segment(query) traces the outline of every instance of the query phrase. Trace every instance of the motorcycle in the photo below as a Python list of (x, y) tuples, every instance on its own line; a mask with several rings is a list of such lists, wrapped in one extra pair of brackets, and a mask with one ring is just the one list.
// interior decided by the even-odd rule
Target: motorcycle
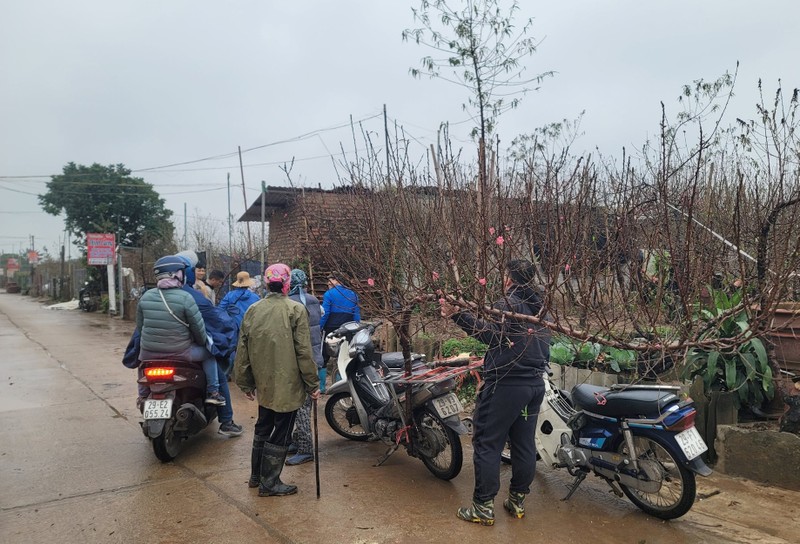
[(205, 404), (206, 392), (206, 378), (202, 368), (198, 363), (164, 359), (141, 361), (142, 375), (138, 382), (147, 385), (150, 389), (150, 395), (144, 400), (142, 413), (144, 421), (141, 423), (143, 434), (151, 440), (156, 457), (163, 462), (172, 461), (179, 453), (185, 440), (203, 430), (217, 415), (217, 405)]
[[(328, 388), (329, 397), (325, 407), (325, 418), (334, 431), (345, 438), (356, 441), (381, 441), (390, 447), (375, 465), (380, 466), (402, 445), (410, 456), (420, 459), (433, 475), (444, 480), (450, 480), (458, 475), (462, 467), (463, 453), (459, 435), (468, 433), (460, 418), (462, 407), (458, 397), (452, 392), (456, 385), (455, 376), (469, 371), (472, 367), (430, 367), (419, 354), (414, 356), (411, 376), (398, 368), (405, 362), (401, 353), (377, 353), (371, 338), (379, 324), (348, 322), (326, 336), (326, 343), (334, 352), (338, 343), (337, 365), (340, 379)], [(411, 419), (407, 418), (407, 403), (409, 388), (411, 397)]]
[(696, 474), (707, 476), (712, 472), (699, 456), (708, 449), (694, 425), (696, 411), (690, 398), (680, 400), (678, 387), (661, 385), (615, 385), (609, 388), (585, 384), (576, 385), (569, 395), (551, 382), (549, 368), (545, 380), (545, 396), (540, 410), (535, 437), (538, 458), (551, 467), (567, 470), (574, 479), (564, 500), (568, 500), (587, 476), (592, 472), (606, 482), (619, 498), (625, 496), (646, 513), (665, 520), (678, 518), (688, 512), (694, 502), (696, 493)]
[(84, 283), (84, 287), (79, 290), (78, 299), (79, 304), (78, 305), (81, 310), (88, 312), (94, 312), (99, 308), (100, 302), (100, 294), (94, 283), (88, 281)]

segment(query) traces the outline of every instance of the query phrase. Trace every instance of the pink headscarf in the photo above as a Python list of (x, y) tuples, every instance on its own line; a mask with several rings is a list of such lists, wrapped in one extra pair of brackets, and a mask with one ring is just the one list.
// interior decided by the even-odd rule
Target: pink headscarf
[(265, 271), (264, 275), (266, 283), (275, 283), (280, 282), (282, 285), (282, 294), (287, 295), (290, 289), (291, 277), (291, 269), (286, 265), (282, 263), (277, 263), (269, 266)]

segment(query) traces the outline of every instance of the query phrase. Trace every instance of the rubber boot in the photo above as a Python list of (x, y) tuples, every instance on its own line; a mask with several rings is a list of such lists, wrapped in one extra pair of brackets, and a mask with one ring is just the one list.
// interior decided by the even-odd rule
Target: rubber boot
[(525, 494), (519, 492), (509, 491), (509, 495), (503, 504), (504, 508), (509, 512), (509, 514), (519, 519), (523, 518), (525, 514), (524, 502), (525, 498)]
[(258, 494), (260, 497), (269, 496), (281, 496), (293, 494), (297, 492), (297, 486), (285, 484), (280, 480), (280, 476), (287, 454), (288, 448), (265, 442), (263, 446), (263, 453), (261, 463), (260, 481)]
[(479, 501), (474, 498), (472, 504), (468, 507), (459, 508), (457, 512), (457, 517), (463, 520), (476, 523), (487, 526), (492, 526), (494, 523), (494, 517), (493, 500)]
[(323, 367), (318, 369), (318, 373), (320, 384), (319, 388), (321, 393), (325, 394), (326, 389), (327, 368)]
[(248, 483), (248, 487), (253, 488), (258, 487), (260, 482), (261, 467), (263, 452), (263, 448), (266, 438), (261, 435), (254, 435), (251, 454), (251, 474)]

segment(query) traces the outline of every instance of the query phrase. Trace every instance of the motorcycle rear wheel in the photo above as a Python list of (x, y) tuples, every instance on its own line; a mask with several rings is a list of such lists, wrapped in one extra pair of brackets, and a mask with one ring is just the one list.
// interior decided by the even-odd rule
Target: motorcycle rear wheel
[(415, 446), (420, 455), (421, 459), (430, 472), (442, 480), (450, 480), (454, 478), (460, 473), (463, 463), (463, 451), (459, 436), (454, 430), (449, 427), (436, 415), (425, 409), (417, 422), (413, 439), (417, 442)]
[(175, 421), (174, 417), (167, 420), (160, 434), (152, 440), (154, 453), (159, 460), (166, 463), (175, 459), (181, 450), (182, 444), (182, 440), (174, 434), (174, 429)]
[[(620, 484), (620, 488), (633, 503), (643, 511), (653, 516), (666, 520), (678, 518), (688, 512), (694, 502), (696, 494), (696, 486), (695, 475), (680, 463), (665, 445), (663, 440), (658, 438), (649, 438), (633, 435), (634, 445), (637, 451), (640, 466), (660, 474), (662, 478), (662, 485), (657, 493), (648, 493)], [(625, 456), (629, 451), (624, 441), (617, 450)]]
[(335, 394), (328, 399), (325, 406), (325, 414), (327, 422), (336, 433), (348, 439), (356, 441), (365, 441), (370, 437), (360, 424), (357, 412), (350, 393), (343, 392)]

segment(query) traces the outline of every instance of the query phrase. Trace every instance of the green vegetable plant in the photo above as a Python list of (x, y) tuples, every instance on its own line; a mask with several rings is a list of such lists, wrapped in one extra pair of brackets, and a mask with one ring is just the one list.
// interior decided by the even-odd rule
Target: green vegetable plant
[(741, 303), (743, 294), (739, 291), (729, 294), (722, 290), (709, 289), (713, 304), (698, 311), (695, 318), (706, 322), (705, 332), (700, 335), (700, 340), (718, 340), (717, 347), (708, 349), (697, 347), (691, 348), (686, 356), (681, 378), (693, 380), (697, 376), (702, 377), (706, 392), (715, 391), (737, 392), (734, 401), (739, 408), (743, 404), (758, 406), (774, 397), (774, 383), (766, 348), (762, 340), (756, 336), (750, 324), (747, 310)]

